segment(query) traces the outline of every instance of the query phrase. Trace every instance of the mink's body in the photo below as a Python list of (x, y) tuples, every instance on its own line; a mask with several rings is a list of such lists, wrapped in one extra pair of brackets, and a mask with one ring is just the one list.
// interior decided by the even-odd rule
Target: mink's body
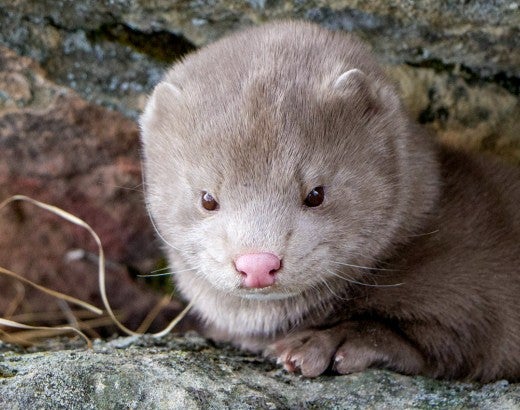
[(266, 25), (230, 36), (196, 52), (174, 66), (154, 92), (141, 119), (148, 203), (173, 265), (177, 286), (206, 324), (206, 334), (254, 350), (263, 350), (278, 358), (288, 370), (296, 370), (313, 377), (330, 368), (342, 374), (382, 366), (409, 374), (488, 381), (500, 378), (520, 379), (520, 252), (520, 171), (489, 159), (438, 147), (406, 114), (393, 87), (363, 44), (345, 33), (333, 33), (310, 24), (289, 22)]

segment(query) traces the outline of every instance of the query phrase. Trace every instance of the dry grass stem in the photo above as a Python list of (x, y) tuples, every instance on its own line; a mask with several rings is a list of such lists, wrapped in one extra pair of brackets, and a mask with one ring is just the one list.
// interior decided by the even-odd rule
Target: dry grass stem
[(103, 313), (102, 310), (92, 305), (78, 299), (42, 286), (35, 283), (14, 272), (4, 268), (0, 266), (0, 274), (8, 276), (35, 288), (56, 298), (64, 300), (73, 304), (75, 304), (93, 312), (99, 315)]
[[(21, 322), (47, 322), (62, 321), (66, 320), (64, 312), (57, 310), (52, 311), (22, 313), (11, 316), (9, 319), (14, 321)], [(90, 311), (84, 310), (71, 310), (74, 315), (78, 320), (91, 319), (95, 317), (99, 317), (98, 315)], [(122, 312), (115, 311), (119, 318)]]
[(10, 319), (18, 307), (22, 302), (24, 298), (25, 294), (25, 288), (23, 284), (19, 282), (14, 282), (13, 286), (14, 285), (16, 292), (15, 298), (13, 299), (7, 308), (5, 314), (6, 319)]
[[(5, 318), (0, 318), (0, 325), (21, 329), (25, 331), (12, 334), (8, 334), (0, 329), (1, 334), (7, 335), (7, 339), (14, 341), (19, 339), (19, 343), (24, 344), (33, 339), (50, 336), (58, 332), (67, 332), (72, 331), (78, 334), (86, 341), (88, 346), (93, 346), (87, 336), (78, 329), (81, 328), (89, 328), (114, 324), (122, 331), (129, 335), (140, 335), (147, 329), (163, 307), (169, 303), (171, 297), (162, 298), (147, 316), (137, 331), (133, 331), (122, 324), (116, 316), (109, 303), (106, 293), (105, 279), (106, 275), (105, 268), (106, 261), (100, 238), (90, 225), (81, 219), (59, 208), (33, 199), (23, 195), (15, 195), (0, 203), (0, 209), (15, 201), (25, 201), (54, 214), (88, 231), (95, 241), (98, 248), (98, 284), (102, 301), (109, 316), (107, 317), (78, 322), (77, 317), (66, 303), (61, 304), (63, 315), (72, 326), (59, 326), (53, 327), (25, 325)], [(82, 307), (100, 316), (104, 311), (88, 303), (42, 286), (35, 283), (10, 270), (0, 267), (0, 273), (37, 289), (59, 299)], [(153, 334), (154, 337), (162, 337), (171, 331), (188, 312), (192, 306), (191, 302), (163, 331)], [(10, 308), (8, 313), (13, 314), (19, 303), (18, 296)]]
[(58, 332), (74, 332), (81, 336), (84, 339), (90, 349), (92, 347), (92, 343), (88, 337), (82, 332), (74, 327), (68, 326), (47, 327), (45, 326), (33, 326), (22, 324), (6, 319), (0, 318), (0, 325), (14, 328), (32, 330), (40, 330), (50, 332), (54, 335)]
[(140, 333), (144, 333), (147, 331), (154, 320), (156, 318), (163, 308), (167, 306), (171, 300), (171, 295), (162, 297), (159, 301), (154, 307), (147, 315), (136, 331)]
[[(41, 327), (41, 329), (36, 328), (17, 332), (12, 332), (8, 334), (11, 336), (26, 341), (26, 345), (34, 344), (35, 341), (39, 339), (51, 337), (56, 335), (55, 327)], [(84, 331), (89, 331), (94, 328), (113, 325), (112, 319), (107, 315), (95, 318), (90, 320), (82, 321), (78, 322), (78, 328)]]

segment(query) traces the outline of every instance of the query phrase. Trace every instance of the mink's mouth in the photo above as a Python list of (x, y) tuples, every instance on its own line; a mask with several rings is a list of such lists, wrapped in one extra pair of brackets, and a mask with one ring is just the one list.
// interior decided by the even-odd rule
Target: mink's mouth
[(250, 290), (246, 292), (239, 292), (238, 296), (245, 299), (254, 300), (264, 301), (275, 300), (281, 300), (291, 298), (296, 296), (300, 293), (296, 292), (267, 292), (264, 290), (258, 289), (260, 290)]

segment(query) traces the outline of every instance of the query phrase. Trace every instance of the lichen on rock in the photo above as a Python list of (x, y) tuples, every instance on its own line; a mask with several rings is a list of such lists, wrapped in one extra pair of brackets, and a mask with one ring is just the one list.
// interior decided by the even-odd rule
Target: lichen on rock
[(200, 409), (215, 408), (251, 409), (262, 408), (272, 409), (373, 408), (440, 408), (511, 409), (520, 407), (520, 386), (501, 381), (488, 385), (438, 381), (420, 377), (409, 377), (386, 371), (371, 371), (346, 376), (324, 375), (312, 380), (287, 373), (265, 359), (238, 351), (226, 345), (216, 346), (197, 336), (184, 337), (171, 336), (157, 340), (149, 337), (116, 339), (108, 342), (96, 340), (93, 350), (75, 349), (54, 352), (12, 353), (0, 348), (0, 408), (137, 409)]

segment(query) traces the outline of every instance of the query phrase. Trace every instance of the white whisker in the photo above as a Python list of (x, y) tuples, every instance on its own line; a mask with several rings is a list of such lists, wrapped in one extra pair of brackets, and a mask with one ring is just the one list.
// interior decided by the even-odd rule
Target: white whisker
[(382, 287), (380, 288), (389, 287), (395, 287), (403, 285), (404, 283), (391, 284), (387, 285), (379, 284), (370, 284), (358, 281), (349, 277), (346, 277), (339, 274), (331, 270), (327, 270), (327, 272), (334, 276), (335, 276), (344, 280), (350, 283), (369, 287)]
[(173, 275), (173, 272), (163, 272), (165, 273), (160, 273), (152, 274), (154, 273), (147, 274), (143, 274), (137, 275), (137, 277), (146, 278), (154, 277), (167, 276)]
[(408, 237), (418, 237), (432, 235), (437, 233), (441, 230), (437, 229), (435, 230), (430, 232), (417, 234), (409, 235), (405, 236)]
[[(177, 251), (182, 252), (181, 249), (178, 248), (167, 241), (161, 233), (158, 228), (150, 211), (149, 206), (145, 206), (148, 215), (154, 229), (157, 234), (162, 241), (167, 245), (173, 249)], [(147, 196), (146, 190), (146, 186), (143, 182), (142, 184), (144, 197), (146, 198)], [(144, 179), (144, 172), (143, 174), (143, 181)]]
[(178, 251), (181, 252), (181, 249), (180, 249), (168, 242), (160, 232), (148, 208), (149, 207), (146, 207), (150, 220), (155, 231), (161, 240), (167, 245), (173, 249)]
[(139, 184), (133, 187), (124, 186), (116, 185), (110, 185), (113, 187), (125, 190), (141, 192), (143, 192), (143, 190), (138, 188), (143, 184)]
[[(137, 275), (139, 277), (153, 277), (166, 276), (173, 275), (177, 273), (180, 273), (190, 271), (195, 271), (198, 269), (196, 268), (191, 268), (180, 270), (171, 271), (169, 267), (165, 268), (164, 268), (153, 271), (151, 273), (147, 274)], [(169, 270), (166, 272), (162, 272), (160, 271), (165, 271), (163, 270)], [(159, 273), (154, 273), (156, 272), (161, 272)]]
[[(354, 256), (358, 256), (362, 258), (369, 263), (373, 264), (373, 266), (390, 265), (389, 263), (384, 261), (385, 260), (380, 260), (376, 258), (372, 255), (368, 255), (356, 249), (350, 249), (348, 252), (349, 255)], [(370, 268), (373, 269), (378, 269), (376, 268)]]
[(381, 271), (391, 271), (396, 272), (394, 271), (399, 271), (398, 269), (380, 268), (371, 267), (358, 265), (341, 262), (331, 261), (331, 263), (355, 268), (359, 269)]
[(323, 283), (334, 297), (338, 299), (347, 301), (350, 299), (342, 297), (336, 294), (329, 285), (326, 279), (325, 278), (321, 278), (321, 283)]
[(163, 268), (162, 268), (151, 271), (150, 274), (158, 273), (161, 272), (166, 271), (172, 269), (168, 266)]

